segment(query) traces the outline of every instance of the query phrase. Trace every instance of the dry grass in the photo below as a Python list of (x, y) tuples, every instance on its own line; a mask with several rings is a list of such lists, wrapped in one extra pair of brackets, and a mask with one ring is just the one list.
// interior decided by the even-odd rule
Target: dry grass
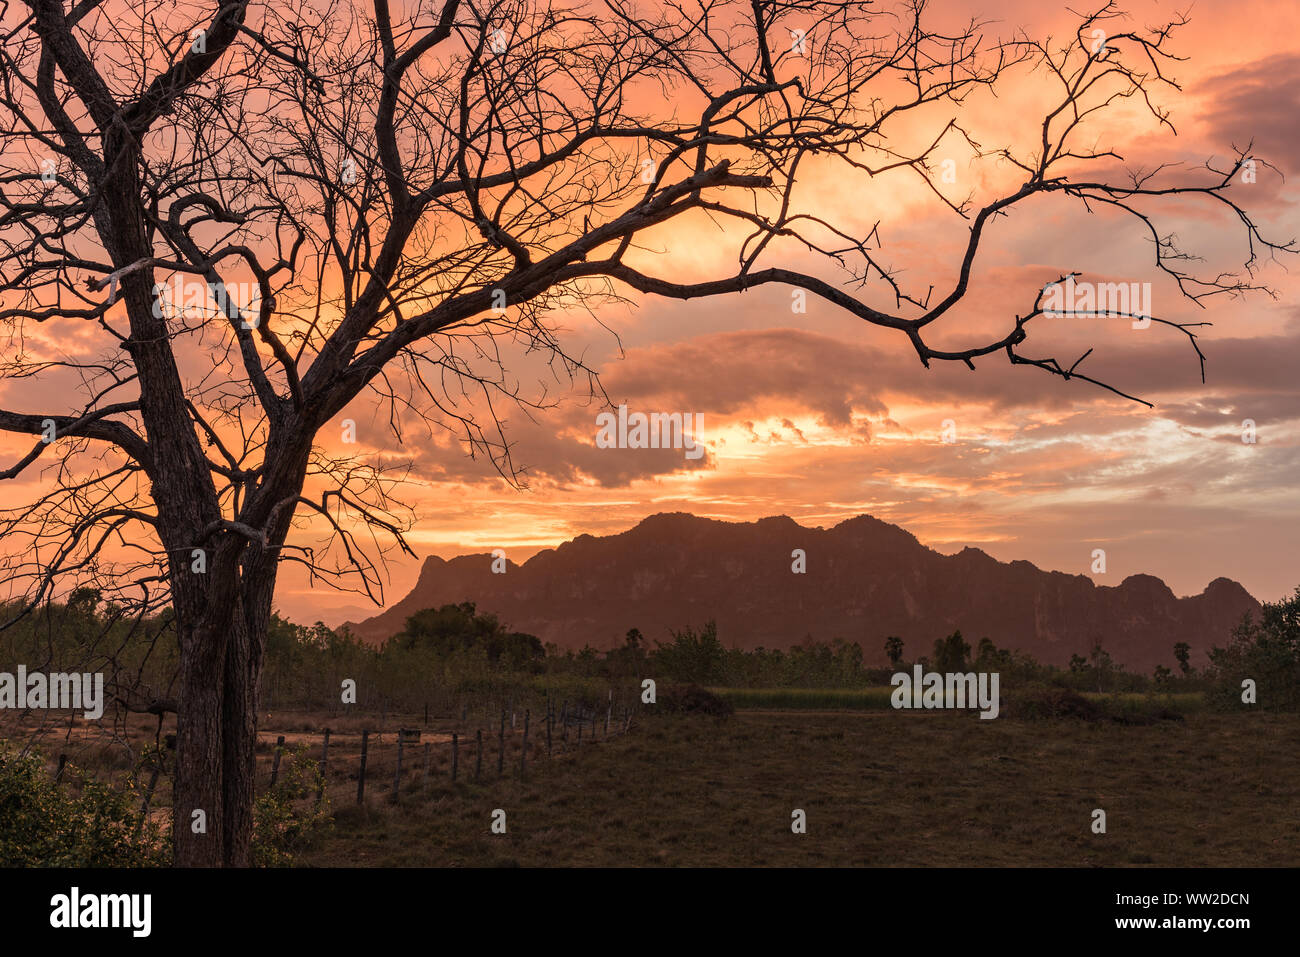
[[(378, 793), (361, 809), (336, 788), (334, 832), (298, 858), (307, 866), (549, 866), (1026, 865), (1295, 866), (1300, 856), (1300, 715), (1191, 715), (1186, 721), (1131, 728), (1113, 723), (982, 721), (969, 714), (863, 712), (847, 714), (741, 714), (729, 720), (691, 717), (645, 720), (627, 736), (593, 744), (550, 761), (534, 760), (527, 781), (495, 779), (495, 761), (485, 762), (485, 782), (452, 784), (440, 773), (424, 791), (417, 773), (408, 780), (399, 807)], [(508, 834), (490, 834), (490, 814), (497, 807), (507, 810)], [(791, 834), (792, 809), (807, 811), (808, 834)], [(1108, 834), (1091, 834), (1092, 809), (1107, 811)]]

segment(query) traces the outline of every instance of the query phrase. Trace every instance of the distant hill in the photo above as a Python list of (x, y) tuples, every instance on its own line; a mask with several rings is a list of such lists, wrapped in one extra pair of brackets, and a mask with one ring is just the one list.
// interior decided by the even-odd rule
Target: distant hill
[[(948, 557), (926, 547), (907, 531), (863, 514), (828, 529), (805, 528), (785, 516), (734, 524), (676, 512), (652, 515), (627, 532), (604, 537), (583, 535), (493, 575), (490, 554), (427, 559), (413, 591), (381, 614), (349, 627), (364, 640), (379, 643), (401, 630), (407, 617), (424, 608), (469, 600), (514, 628), (566, 648), (613, 648), (633, 626), (652, 640), (669, 638), (668, 631), (717, 619), (719, 638), (730, 647), (788, 648), (806, 639), (843, 638), (861, 643), (868, 663), (884, 664), (883, 638), (893, 634), (904, 638), (906, 658), (929, 652), (935, 640), (959, 628), (972, 646), (985, 635), (1000, 646), (1023, 650), (1045, 663), (1065, 665), (1073, 653), (1086, 655), (1098, 640), (1119, 664), (1148, 673), (1157, 663), (1175, 667), (1172, 646), (1180, 640), (1191, 644), (1194, 663), (1204, 663), (1209, 646), (1223, 643), (1244, 613), (1258, 614), (1260, 605), (1239, 583), (1218, 577), (1199, 595), (1178, 599), (1160, 578), (1134, 574), (1115, 586), (1099, 586), (1086, 576), (1043, 571), (1027, 561), (1003, 563), (972, 547)], [(806, 551), (807, 574), (791, 573), (792, 549)]]

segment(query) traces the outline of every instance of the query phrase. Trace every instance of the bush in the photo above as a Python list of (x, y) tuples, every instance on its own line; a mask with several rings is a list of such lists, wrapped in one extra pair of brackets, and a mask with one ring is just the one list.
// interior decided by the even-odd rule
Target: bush
[(1093, 722), (1111, 721), (1122, 724), (1143, 726), (1155, 724), (1160, 721), (1184, 721), (1184, 715), (1155, 698), (1124, 694), (1108, 696), (1100, 700), (1084, 696), (1064, 685), (1047, 685), (1037, 684), (1018, 689), (1003, 697), (1002, 713), (1010, 717), (1023, 720), (1072, 719)]
[(1055, 685), (1031, 685), (1004, 696), (1000, 713), (1021, 720), (1034, 720), (1066, 718), (1088, 721), (1101, 721), (1105, 716), (1099, 706), (1071, 689)]
[(6, 742), (0, 741), (0, 867), (132, 867), (165, 866), (170, 863), (170, 847), (153, 822), (138, 823), (141, 798), (133, 788), (121, 792), (94, 780), (72, 766), (65, 768), (63, 784), (56, 787), (43, 759), (34, 753), (14, 753)]
[(689, 628), (680, 632), (671, 632), (673, 640), (667, 643), (659, 643), (650, 656), (655, 669), (675, 680), (694, 683), (717, 684), (721, 679), (726, 652), (718, 638), (715, 621), (708, 621), (699, 635)]
[(283, 752), (276, 786), (256, 798), (254, 809), (253, 861), (255, 866), (287, 866), (293, 863), (294, 853), (332, 823), (328, 810), (328, 797), (324, 795), (320, 806), (315, 801), (323, 780), (318, 763), (307, 756), (308, 746), (301, 745)]
[(669, 713), (688, 713), (705, 714), (722, 718), (730, 716), (734, 713), (734, 706), (728, 701), (698, 685), (665, 688), (657, 694), (657, 704), (660, 709)]
[[(1212, 648), (1209, 654), (1211, 664), (1209, 672), (1212, 683), (1207, 699), (1211, 705), (1221, 710), (1239, 710), (1244, 707), (1259, 707), (1266, 710), (1300, 710), (1300, 587), (1293, 596), (1277, 603), (1264, 603), (1259, 621), (1247, 616), (1235, 630), (1226, 648)], [(1257, 705), (1245, 705), (1242, 700), (1243, 682), (1246, 678), (1255, 681)]]

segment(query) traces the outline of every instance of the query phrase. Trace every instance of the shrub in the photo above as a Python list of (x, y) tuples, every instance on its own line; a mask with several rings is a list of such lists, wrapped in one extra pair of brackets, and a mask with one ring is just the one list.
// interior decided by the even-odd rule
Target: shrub
[(1024, 720), (1035, 720), (1065, 718), (1093, 721), (1103, 720), (1104, 714), (1098, 705), (1069, 688), (1055, 685), (1031, 685), (1004, 696), (1000, 712), (1008, 717)]
[(693, 685), (665, 688), (658, 693), (657, 700), (658, 707), (667, 713), (690, 713), (705, 714), (717, 717), (728, 717), (734, 713), (734, 706), (728, 701), (702, 687)]
[(718, 637), (715, 621), (706, 623), (699, 635), (689, 628), (680, 632), (671, 632), (673, 640), (667, 643), (659, 643), (650, 656), (656, 669), (676, 680), (694, 683), (716, 684), (721, 678), (726, 653)]
[(1226, 648), (1213, 647), (1209, 653), (1211, 664), (1209, 671), (1212, 683), (1207, 699), (1213, 706), (1222, 710), (1239, 710), (1244, 706), (1241, 699), (1243, 680), (1250, 679), (1255, 681), (1258, 707), (1268, 710), (1300, 710), (1300, 587), (1292, 597), (1276, 603), (1264, 603), (1259, 621), (1246, 617), (1234, 631)]
[(0, 741), (0, 867), (127, 867), (166, 866), (170, 861), (170, 847), (155, 823), (139, 820), (140, 797), (132, 787), (123, 792), (94, 780), (72, 766), (65, 768), (62, 786), (56, 786), (41, 756), (11, 751), (8, 742)]
[(328, 810), (327, 795), (318, 806), (316, 797), (323, 781), (318, 763), (307, 756), (307, 745), (302, 745), (283, 751), (276, 786), (256, 798), (254, 809), (253, 861), (255, 866), (287, 866), (293, 863), (294, 853), (332, 823)]

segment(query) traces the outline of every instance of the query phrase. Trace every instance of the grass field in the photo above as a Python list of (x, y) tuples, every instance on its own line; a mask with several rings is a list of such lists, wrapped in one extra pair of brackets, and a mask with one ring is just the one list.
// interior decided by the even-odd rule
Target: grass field
[[(892, 686), (874, 686), (857, 689), (776, 688), (770, 689), (748, 688), (714, 688), (708, 689), (728, 701), (739, 710), (891, 710), (890, 697), (894, 690)], [(1099, 693), (1085, 692), (1084, 697), (1105, 705), (1112, 711), (1148, 710), (1153, 707), (1166, 707), (1186, 714), (1204, 709), (1203, 698), (1200, 693), (1155, 694), (1131, 693)]]
[(806, 710), (878, 710), (890, 708), (891, 686), (851, 689), (777, 688), (770, 689), (754, 688), (714, 688), (708, 689), (728, 701), (739, 710), (757, 709)]
[[(336, 799), (334, 830), (298, 855), (304, 866), (644, 866), (1145, 865), (1296, 866), (1300, 853), (1300, 715), (1192, 713), (1186, 720), (1135, 727), (1110, 722), (981, 720), (970, 714), (863, 711), (840, 714), (740, 713), (730, 719), (661, 716), (640, 721), (629, 734), (530, 765), (529, 778), (452, 784), (440, 776), (425, 789), (413, 778), (397, 806), (377, 799), (363, 808)], [(807, 834), (791, 833), (791, 812), (798, 807), (807, 813)], [(1107, 811), (1107, 834), (1091, 833), (1093, 809)], [(491, 813), (506, 810), (507, 834), (490, 833)]]

